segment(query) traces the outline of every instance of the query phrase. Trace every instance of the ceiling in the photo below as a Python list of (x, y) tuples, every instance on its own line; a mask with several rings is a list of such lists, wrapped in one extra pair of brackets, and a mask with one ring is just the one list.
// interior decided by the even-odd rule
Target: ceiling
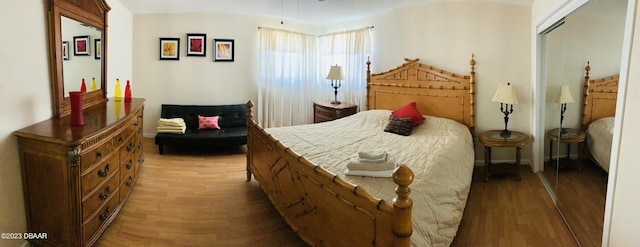
[(347, 20), (388, 11), (396, 8), (413, 5), (419, 5), (436, 2), (495, 2), (509, 4), (530, 5), (534, 0), (121, 0), (122, 4), (134, 14), (177, 13), (221, 13), (244, 14), (273, 17), (288, 20), (318, 25)]

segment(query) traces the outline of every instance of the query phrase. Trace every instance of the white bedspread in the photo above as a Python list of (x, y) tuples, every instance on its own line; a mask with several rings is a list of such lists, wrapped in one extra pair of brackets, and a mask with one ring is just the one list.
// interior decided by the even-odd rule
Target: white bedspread
[(594, 158), (600, 165), (604, 170), (608, 172), (610, 164), (611, 150), (612, 141), (613, 133), (614, 117), (609, 117), (605, 118), (602, 118), (595, 121), (590, 124), (587, 129), (587, 138), (590, 151)]
[(396, 196), (394, 190), (396, 186), (391, 178), (376, 178), (349, 176), (343, 175), (348, 161), (359, 149), (382, 149), (395, 156), (398, 164), (405, 164), (413, 170), (415, 179), (411, 186), (411, 196), (414, 202), (413, 211), (413, 234), (411, 239), (413, 246), (449, 246), (455, 236), (462, 217), (470, 186), (474, 162), (474, 152), (472, 138), (468, 128), (462, 124), (448, 119), (426, 116), (425, 122), (415, 127), (410, 136), (405, 136), (384, 132), (391, 111), (383, 110), (371, 110), (358, 113), (352, 116), (324, 123), (266, 129), (266, 131), (299, 154), (318, 165), (354, 184), (359, 185), (377, 197), (389, 201)]

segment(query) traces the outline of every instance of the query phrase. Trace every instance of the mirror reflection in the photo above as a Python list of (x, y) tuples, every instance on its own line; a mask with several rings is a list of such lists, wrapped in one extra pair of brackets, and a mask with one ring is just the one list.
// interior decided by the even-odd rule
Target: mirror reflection
[[(591, 0), (559, 22), (559, 26), (545, 35), (545, 81), (546, 91), (545, 128), (546, 132), (544, 176), (550, 184), (556, 200), (556, 204), (574, 235), (581, 246), (601, 246), (608, 171), (608, 157), (598, 157), (602, 153), (610, 153), (611, 141), (606, 139), (612, 135), (613, 121), (612, 117), (615, 113), (615, 102), (617, 95), (617, 80), (620, 69), (626, 12), (627, 0)], [(597, 123), (605, 121), (603, 128), (596, 130)], [(572, 101), (562, 95), (567, 92), (571, 97)]]
[(61, 16), (61, 32), (63, 44), (63, 57), (62, 61), (63, 75), (63, 97), (68, 97), (70, 91), (81, 91), (83, 79), (85, 84), (86, 92), (94, 91), (101, 88), (101, 60), (102, 56), (101, 30), (69, 18)]

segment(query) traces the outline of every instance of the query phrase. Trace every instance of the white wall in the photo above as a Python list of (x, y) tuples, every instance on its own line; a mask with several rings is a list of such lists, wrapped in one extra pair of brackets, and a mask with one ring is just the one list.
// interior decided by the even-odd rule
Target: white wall
[[(47, 37), (46, 15), (44, 1), (32, 1), (11, 0), (3, 2), (3, 6), (0, 10), (0, 38), (5, 45), (0, 46), (0, 71), (0, 97), (3, 107), (0, 117), (0, 157), (2, 161), (0, 167), (0, 219), (0, 232), (26, 232), (26, 220), (25, 216), (21, 174), (16, 138), (11, 133), (16, 130), (51, 117), (52, 113), (48, 67), (48, 47), (45, 41)], [(22, 244), (22, 240), (0, 240), (0, 246), (18, 246)]]
[[(49, 72), (47, 37), (46, 1), (4, 0), (0, 9), (0, 39), (4, 41), (4, 45), (0, 47), (0, 84), (0, 101), (4, 107), (0, 119), (0, 159), (2, 163), (0, 167), (0, 200), (0, 232), (26, 232), (26, 220), (25, 216), (21, 174), (17, 143), (16, 139), (11, 132), (52, 117), (51, 90)], [(120, 47), (130, 46), (131, 34), (126, 34), (126, 27), (132, 27), (131, 14), (120, 4), (119, 0), (106, 0), (112, 9), (109, 14), (110, 44), (119, 43), (113, 39), (125, 39), (126, 44)], [(120, 57), (119, 61), (125, 65), (113, 65), (110, 58), (109, 71), (117, 74), (131, 72), (131, 52), (125, 53), (109, 50), (109, 58)], [(0, 240), (0, 246), (20, 246), (23, 242), (19, 240)], [(110, 30), (118, 30), (113, 34)]]
[[(421, 62), (459, 74), (469, 74), (470, 70), (469, 61), (473, 52), (476, 58), (476, 133), (492, 129), (500, 129), (504, 128), (503, 115), (499, 110), (499, 104), (491, 102), (499, 83), (510, 83), (516, 86), (520, 104), (515, 106), (508, 125), (509, 129), (530, 133), (531, 86), (530, 25), (530, 6), (512, 5), (484, 2), (454, 2), (452, 3), (433, 3), (420, 6), (407, 7), (357, 20), (329, 25), (323, 28), (324, 33), (373, 25), (372, 34), (372, 72), (377, 73), (394, 68), (402, 63), (404, 58), (419, 58)], [(510, 149), (494, 149), (492, 159), (515, 159), (515, 151)], [(476, 160), (483, 160), (482, 145), (476, 144)], [(523, 151), (523, 159), (529, 159), (529, 145)]]
[[(282, 26), (279, 19), (257, 16), (226, 14), (146, 14), (134, 16), (133, 54), (134, 58), (132, 88), (133, 97), (146, 98), (144, 132), (147, 137), (156, 135), (156, 123), (160, 116), (161, 104), (243, 104), (250, 100), (257, 102), (258, 60), (258, 52), (259, 26), (277, 28), (314, 34), (317, 30), (314, 26), (286, 21)], [(213, 62), (213, 39), (233, 39), (235, 43), (235, 55), (234, 62)], [(186, 57), (186, 33), (205, 33), (207, 40), (205, 57)], [(159, 60), (159, 37), (180, 38), (180, 60)]]
[[(640, 167), (638, 163), (638, 148), (640, 144), (640, 128), (640, 112), (637, 108), (640, 104), (640, 63), (640, 19), (634, 16), (633, 38), (632, 42), (628, 76), (623, 95), (618, 97), (624, 97), (625, 103), (617, 108), (623, 113), (616, 120), (621, 119), (620, 145), (617, 154), (613, 148), (612, 156), (616, 156), (611, 160), (617, 160), (617, 167), (614, 171), (614, 183), (609, 183), (609, 192), (608, 199), (612, 201), (606, 207), (611, 210), (605, 214), (611, 213), (611, 221), (609, 226), (605, 220), (605, 233), (609, 228), (609, 241), (606, 246), (637, 246), (640, 241), (640, 236), (637, 231), (640, 224), (640, 196), (638, 192)], [(640, 4), (635, 9), (635, 15), (640, 11)], [(630, 0), (636, 4), (636, 0)]]

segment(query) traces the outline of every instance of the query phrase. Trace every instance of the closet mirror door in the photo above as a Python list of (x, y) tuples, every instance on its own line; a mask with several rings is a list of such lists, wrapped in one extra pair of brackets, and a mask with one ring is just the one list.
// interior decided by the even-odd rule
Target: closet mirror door
[[(591, 0), (564, 18), (563, 24), (546, 35), (546, 112), (545, 116), (546, 130), (545, 157), (552, 161), (545, 164), (544, 174), (555, 192), (557, 206), (581, 246), (601, 246), (608, 171), (592, 159), (589, 144), (593, 140), (587, 130), (592, 120), (585, 121), (584, 117), (592, 104), (601, 104), (602, 100), (585, 101), (587, 80), (606, 78), (619, 74), (626, 13), (627, 0)], [(597, 90), (616, 90), (609, 86)], [(572, 98), (568, 100), (562, 90)]]

